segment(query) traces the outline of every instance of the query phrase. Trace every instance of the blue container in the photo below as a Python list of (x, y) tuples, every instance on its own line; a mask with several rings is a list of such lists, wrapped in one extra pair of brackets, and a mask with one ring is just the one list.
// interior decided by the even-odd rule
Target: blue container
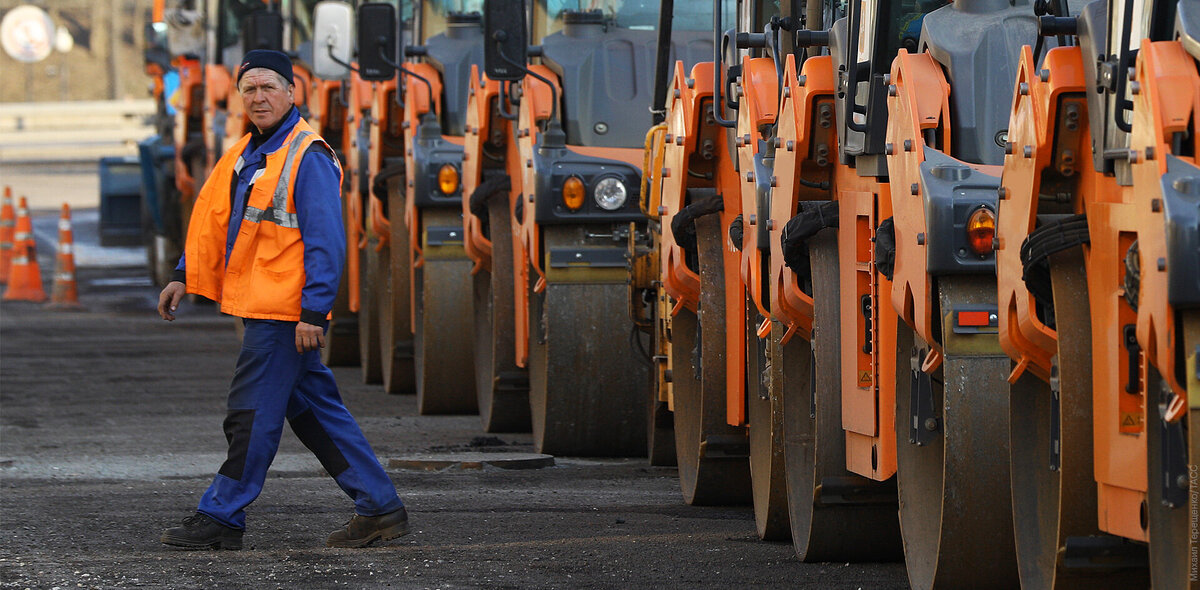
[(101, 158), (99, 166), (100, 186), (100, 213), (99, 234), (101, 246), (133, 246), (142, 244), (142, 172), (138, 157), (111, 157)]
[(154, 135), (138, 143), (139, 162), (141, 167), (142, 197), (147, 227), (151, 228), (155, 234), (166, 235), (167, 231), (163, 214), (163, 199), (174, 197), (174, 195), (163, 195), (159, 188), (164, 181), (165, 167), (174, 165), (174, 148), (172, 144), (163, 142), (159, 135)]

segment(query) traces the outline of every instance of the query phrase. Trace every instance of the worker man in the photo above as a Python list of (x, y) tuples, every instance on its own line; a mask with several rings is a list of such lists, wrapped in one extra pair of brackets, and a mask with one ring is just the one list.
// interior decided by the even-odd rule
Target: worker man
[(355, 515), (344, 528), (333, 532), (326, 541), (330, 547), (357, 547), (407, 534), (407, 512), (393, 485), (340, 396), (332, 372), (321, 362), (320, 351), (343, 265), (346, 243), (341, 217), (341, 169), (331, 149), (300, 116), (294, 105), (292, 63), (284, 53), (257, 49), (247, 53), (237, 72), (237, 87), (253, 128), (218, 161), (196, 199), (183, 253), (172, 281), (161, 292), (157, 312), (170, 322), (184, 293), (196, 293), (219, 303), (223, 312), (243, 318), (244, 338), (229, 392), (224, 429), (229, 445), (227, 458), (199, 503), (196, 514), (164, 532), (160, 541), (171, 546), (241, 549), (246, 507), (258, 496), (280, 441), (284, 418), (355, 505)]

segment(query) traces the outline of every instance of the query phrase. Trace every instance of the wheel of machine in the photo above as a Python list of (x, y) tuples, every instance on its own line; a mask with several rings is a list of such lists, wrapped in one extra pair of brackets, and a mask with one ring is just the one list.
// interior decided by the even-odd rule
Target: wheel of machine
[[(326, 346), (321, 351), (323, 363), (329, 366), (354, 366), (360, 363), (358, 314), (349, 310), (349, 287), (348, 272), (342, 272), (331, 314), (332, 318), (326, 331)], [(343, 199), (343, 218), (348, 227), (348, 207)]]
[(876, 482), (847, 471), (839, 391), (841, 386), (838, 260), (836, 230), (824, 230), (808, 241), (810, 255), (814, 304), (813, 340), (809, 342), (795, 336), (786, 344), (781, 344), (782, 330), (772, 330), (772, 363), (782, 366), (786, 477), (792, 541), (799, 559), (807, 562), (894, 561), (903, 557), (894, 481)]
[[(657, 385), (658, 377), (652, 368), (648, 381), (650, 390), (648, 402), (648, 457), (650, 466), (677, 466), (674, 424), (674, 415), (671, 411), (667, 402), (660, 400)], [(656, 326), (652, 338), (664, 338), (665, 334), (659, 334), (660, 329)]]
[(679, 477), (685, 502), (694, 505), (720, 505), (743, 504), (751, 500), (747, 437), (744, 429), (726, 424), (724, 310), (722, 246), (723, 240), (718, 216), (710, 215), (696, 219), (699, 268), (702, 285), (697, 316), (684, 309), (672, 319), (671, 332), (672, 381), (674, 396), (674, 426)]
[[(155, 242), (158, 237), (153, 217), (148, 204), (149, 194), (141, 200), (141, 232), (143, 248), (146, 254), (146, 271), (153, 285), (161, 287), (165, 286), (170, 280), (170, 271), (173, 267), (168, 268), (169, 261), (161, 259), (155, 247)], [(158, 182), (156, 188), (161, 196), (164, 183)]]
[(332, 318), (326, 331), (326, 346), (321, 350), (322, 362), (328, 366), (353, 366), (359, 364), (358, 331), (358, 315), (349, 311), (348, 281), (343, 271), (338, 291), (331, 314)]
[[(155, 239), (151, 236), (148, 240), (144, 240), (144, 249), (146, 253), (146, 270), (149, 278), (154, 286), (161, 287), (165, 286), (164, 279), (165, 264), (160, 261), (155, 251), (153, 240)], [(144, 233), (147, 228), (143, 228)], [(166, 281), (169, 282), (169, 276)]]
[[(1195, 498), (1200, 492), (1200, 484), (1191, 458), (1199, 450), (1197, 436), (1189, 427), (1191, 422), (1200, 418), (1200, 410), (1192, 408), (1176, 425), (1165, 422), (1164, 414), (1172, 395), (1155, 367), (1151, 366), (1148, 372), (1146, 420), (1148, 488), (1145, 516), (1149, 539), (1149, 566), (1152, 588), (1198, 588), (1200, 584), (1195, 573), (1195, 553), (1198, 543), (1193, 536)], [(1184, 349), (1187, 353), (1187, 386), (1189, 395), (1196, 395), (1198, 388), (1195, 362), (1200, 362), (1200, 353), (1195, 352), (1200, 344), (1200, 316), (1194, 313), (1181, 313)], [(1172, 475), (1167, 475), (1164, 466), (1164, 456), (1168, 456), (1174, 467)], [(1168, 493), (1163, 483), (1175, 487)]]
[(1127, 588), (1146, 587), (1145, 570), (1104, 567), (1102, 554), (1090, 568), (1072, 567), (1065, 558), (1069, 538), (1089, 538), (1094, 544), (1108, 540), (1121, 542), (1100, 532), (1097, 525), (1096, 487), (1093, 468), (1091, 319), (1082, 249), (1055, 254), (1050, 260), (1056, 306), (1054, 311), (1058, 341), (1056, 381), (1060, 384), (1057, 399), (1049, 384), (1027, 372), (1011, 387), (1009, 416), (1010, 448), (1015, 545), (1022, 588)]
[[(459, 246), (446, 245), (434, 246), (426, 244), (424, 251), (424, 264), (415, 272), (417, 295), (416, 325), (414, 342), (417, 388), (417, 405), (420, 414), (472, 414), (478, 411), (473, 360), (465, 357), (471, 354), (474, 334), (471, 309), (473, 289), (470, 271), (473, 265)], [(455, 210), (429, 210), (422, 211), (423, 227), (462, 227), (461, 215)]]
[[(660, 373), (659, 363), (666, 360), (652, 358), (648, 378), (648, 390), (647, 405), (648, 417), (647, 428), (648, 459), (651, 466), (673, 467), (677, 465), (674, 426), (674, 415), (660, 388)], [(653, 319), (647, 346), (650, 355), (662, 354), (670, 349), (668, 334), (669, 319), (659, 315), (667, 315), (661, 304), (668, 298), (662, 288), (658, 287), (651, 294), (660, 300), (648, 302), (651, 312), (645, 315)], [(641, 332), (635, 337), (642, 338)], [(651, 247), (658, 248), (656, 243)]]
[[(180, 237), (186, 239), (187, 231), (195, 201), (206, 177), (205, 147), (201, 144), (195, 150), (191, 150), (191, 156), (188, 160), (187, 166), (194, 183), (194, 192), (190, 198), (180, 200), (179, 218), (180, 226)], [(184, 147), (185, 157), (194, 144), (189, 141), (189, 145)]]
[(528, 349), (527, 367), (530, 388), (529, 399), (531, 414), (531, 429), (536, 450), (541, 452), (544, 435), (546, 417), (545, 413), (547, 382), (547, 355), (543, 316), (544, 296), (533, 291), (534, 281), (532, 277), (527, 283), (529, 312)]
[(382, 383), (382, 369), (379, 316), (386, 279), (387, 265), (386, 259), (378, 250), (379, 240), (377, 235), (369, 231), (366, 247), (360, 250), (360, 306), (358, 314), (358, 328), (360, 359), (363, 383), (374, 384)]
[(379, 252), (382, 277), (378, 309), (381, 373), (381, 381), (387, 393), (416, 393), (416, 381), (410, 308), (411, 301), (409, 239), (407, 227), (400, 218), (404, 203), (404, 194), (397, 188), (403, 185), (403, 177), (392, 181), (389, 190), (389, 211), (393, 212), (388, 246)]
[(747, 365), (747, 410), (752, 496), (757, 532), (761, 539), (769, 541), (786, 541), (790, 539), (785, 469), (785, 454), (783, 416), (783, 391), (785, 387), (781, 359), (772, 357), (773, 347), (768, 349), (769, 341), (757, 337), (756, 327), (763, 320), (752, 301), (747, 299), (746, 353)]
[(183, 222), (179, 219), (180, 213), (180, 194), (176, 186), (176, 175), (172, 162), (167, 162), (156, 176), (156, 187), (158, 195), (158, 204), (163, 233), (159, 234), (152, 221), (144, 226), (144, 234), (147, 238), (147, 262), (152, 281), (157, 285), (165, 286), (171, 279), (178, 261), (184, 236), (178, 235), (179, 227)]
[[(919, 369), (929, 347), (901, 322), (897, 343), (899, 351), (913, 351), (910, 359), (897, 354), (896, 425), (899, 510), (909, 582), (913, 588), (1016, 588), (1019, 584), (1014, 550), (1008, 454), (1008, 430), (1003, 417), (1008, 415), (1007, 384), (1010, 362), (995, 343), (989, 343), (989, 352), (966, 355), (949, 346), (940, 367), (928, 376)], [(942, 314), (950, 313), (957, 304), (984, 304), (995, 299), (996, 287), (992, 279), (981, 277), (941, 277), (938, 286)], [(931, 432), (922, 445), (910, 443), (911, 404), (913, 396), (928, 404), (933, 414), (921, 425)], [(953, 339), (950, 326), (943, 326), (943, 343)], [(914, 396), (914, 379), (921, 384)]]
[[(530, 404), (534, 444), (538, 452), (559, 455), (592, 456), (645, 456), (647, 449), (646, 401), (649, 369), (630, 345), (630, 331), (634, 329), (628, 317), (628, 289), (624, 282), (599, 282), (579, 283), (550, 281), (542, 293), (530, 294)], [(543, 228), (545, 248), (576, 247), (586, 243), (583, 228)]]
[(513, 290), (513, 248), (507, 195), (497, 195), (488, 200), (489, 235), (492, 242), (492, 271), (482, 270), (475, 275), (473, 281), (475, 388), (482, 427), (485, 432), (529, 432), (531, 428), (528, 373), (515, 363), (515, 332)]
[(174, 270), (177, 265), (180, 252), (179, 248), (166, 237), (156, 235), (151, 238), (151, 243), (148, 247), (148, 263), (151, 267), (155, 284), (164, 286), (173, 279)]
[[(1162, 380), (1155, 369), (1151, 368), (1152, 377), (1149, 384), (1148, 395), (1151, 400), (1147, 408), (1148, 493), (1145, 507), (1146, 519), (1149, 536), (1149, 559), (1151, 586), (1155, 588), (1189, 588), (1190, 547), (1194, 546), (1189, 538), (1189, 525), (1187, 501), (1176, 504), (1169, 503), (1164, 492), (1163, 452), (1173, 444), (1183, 444), (1183, 440), (1169, 434), (1171, 429), (1164, 421), (1162, 413), (1167, 395), (1163, 394)], [(1184, 421), (1188, 421), (1200, 412), (1193, 411)], [(1185, 492), (1186, 499), (1187, 483), (1183, 481)], [(1185, 437), (1187, 428), (1184, 424), (1183, 432)]]
[(652, 399), (650, 406), (648, 441), (649, 446), (648, 453), (649, 465), (654, 466), (670, 467), (677, 466), (673, 413), (669, 409), (667, 403)]
[(645, 401), (648, 378), (645, 364), (632, 357), (636, 353), (630, 349), (626, 285), (616, 283), (594, 284), (549, 283), (542, 294), (532, 294), (531, 299), (540, 300), (535, 306), (531, 305), (531, 340), (539, 341), (531, 350), (529, 398), (535, 447), (541, 453), (581, 456), (644, 456), (647, 450)]

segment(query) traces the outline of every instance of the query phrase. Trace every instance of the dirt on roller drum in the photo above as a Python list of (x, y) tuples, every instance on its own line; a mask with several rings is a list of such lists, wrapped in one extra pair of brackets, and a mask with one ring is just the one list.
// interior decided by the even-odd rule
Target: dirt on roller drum
[[(224, 400), (238, 348), (232, 319), (218, 314), (212, 305), (184, 303), (174, 324), (160, 320), (154, 310), (158, 292), (137, 268), (83, 269), (78, 276), (83, 311), (52, 311), (34, 303), (0, 303), (0, 588), (729, 588), (743, 585), (786, 588), (906, 588), (903, 564), (806, 564), (798, 561), (790, 544), (758, 541), (750, 507), (693, 507), (683, 504), (674, 468), (650, 467), (645, 460), (597, 460), (556, 457), (553, 466), (538, 469), (450, 468), (441, 470), (387, 469), (410, 511), (410, 535), (361, 550), (324, 548), (325, 537), (350, 519), (352, 504), (287, 428), (263, 493), (248, 510), (244, 551), (182, 551), (159, 544), (160, 531), (188, 516), (224, 458)], [(362, 385), (358, 368), (336, 368), (343, 396), (385, 467), (391, 458), (454, 452), (532, 453), (529, 434), (482, 435), (477, 416), (417, 416), (415, 396), (388, 395), (378, 386)]]

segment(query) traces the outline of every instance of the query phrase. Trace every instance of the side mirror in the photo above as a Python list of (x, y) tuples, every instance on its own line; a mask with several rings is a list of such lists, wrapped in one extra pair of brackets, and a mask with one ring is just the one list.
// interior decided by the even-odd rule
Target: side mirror
[(353, 25), (353, 9), (350, 4), (337, 0), (322, 0), (314, 8), (313, 65), (314, 74), (319, 78), (327, 80), (343, 80), (349, 76), (349, 63), (352, 57)]
[(392, 4), (381, 2), (374, 2), (358, 5), (358, 61), (360, 78), (369, 81), (384, 81), (392, 79), (396, 74), (397, 52), (399, 31), (397, 31), (395, 9)]
[(143, 30), (145, 47), (152, 49), (166, 51), (168, 44), (168, 35), (167, 37), (168, 25), (164, 22), (152, 22), (146, 24)]
[(283, 44), (283, 22), (282, 15), (276, 12), (259, 11), (247, 16), (244, 21), (242, 30), (243, 36), (243, 52), (259, 49), (282, 50)]
[(166, 22), (153, 22), (146, 25), (144, 29), (144, 49), (143, 53), (145, 65), (157, 64), (164, 72), (170, 68), (171, 57), (168, 51), (167, 26)]
[(484, 50), (485, 71), (488, 77), (493, 80), (519, 81), (525, 77), (526, 50), (527, 40), (524, 0), (489, 0), (484, 3)]
[(167, 27), (167, 47), (171, 57), (188, 55), (197, 57), (205, 54), (206, 37), (201, 14), (197, 11), (178, 8), (164, 8), (164, 20)]

